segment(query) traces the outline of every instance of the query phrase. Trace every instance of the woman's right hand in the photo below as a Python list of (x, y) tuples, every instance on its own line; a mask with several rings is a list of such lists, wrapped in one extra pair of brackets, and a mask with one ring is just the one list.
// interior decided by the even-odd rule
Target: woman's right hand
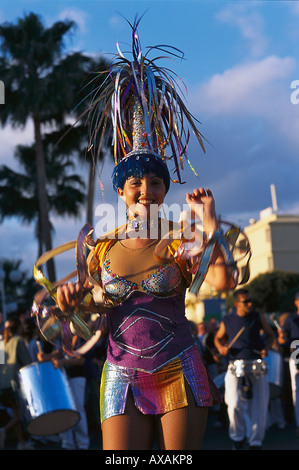
[(84, 289), (82, 287), (78, 282), (74, 284), (70, 282), (68, 284), (64, 284), (57, 287), (57, 304), (59, 308), (62, 312), (67, 312), (79, 306), (83, 298)]
[(70, 282), (67, 284), (62, 285), (57, 288), (57, 304), (59, 309), (63, 312), (69, 312), (73, 310), (79, 306), (83, 300), (85, 295), (92, 290), (92, 300), (89, 304), (90, 313), (104, 313), (109, 305), (106, 301), (104, 291), (101, 286), (97, 285), (95, 286), (91, 285), (87, 287), (82, 287), (78, 282), (74, 284)]

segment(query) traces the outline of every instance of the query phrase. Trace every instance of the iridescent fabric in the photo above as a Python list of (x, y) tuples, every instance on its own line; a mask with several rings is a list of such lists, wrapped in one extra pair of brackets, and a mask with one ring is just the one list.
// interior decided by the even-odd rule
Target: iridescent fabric
[(149, 372), (155, 372), (181, 353), (194, 344), (189, 323), (185, 315), (185, 295), (181, 294), (164, 298), (146, 294), (137, 290), (121, 304), (109, 310), (107, 317), (108, 335), (107, 360), (111, 363), (126, 367), (139, 369)]
[(103, 369), (101, 381), (101, 401), (100, 406), (101, 422), (110, 417), (124, 413), (125, 409), (128, 391), (130, 386), (133, 394), (135, 405), (143, 414), (152, 414), (150, 415), (162, 414), (188, 405), (185, 386), (185, 379), (188, 382), (198, 406), (211, 406), (221, 401), (219, 393), (203, 365), (196, 346), (192, 346), (170, 362), (154, 373), (150, 373), (133, 368), (121, 367), (106, 361)]
[[(162, 296), (172, 296), (185, 289), (184, 279), (177, 263), (173, 262), (162, 266), (155, 272), (142, 281), (139, 289), (147, 293), (157, 297)], [(123, 277), (113, 273), (110, 267), (110, 260), (107, 258), (102, 267), (101, 280), (107, 297), (115, 303), (119, 303), (129, 297), (132, 293), (138, 289), (137, 284), (128, 280)]]

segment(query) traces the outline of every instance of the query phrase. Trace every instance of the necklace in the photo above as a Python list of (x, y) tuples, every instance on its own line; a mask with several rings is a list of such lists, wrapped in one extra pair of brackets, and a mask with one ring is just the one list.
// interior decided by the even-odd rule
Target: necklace
[(139, 220), (129, 219), (127, 222), (127, 227), (136, 231), (140, 230), (141, 231), (148, 230), (155, 227), (158, 227), (159, 224), (157, 219), (143, 220)]

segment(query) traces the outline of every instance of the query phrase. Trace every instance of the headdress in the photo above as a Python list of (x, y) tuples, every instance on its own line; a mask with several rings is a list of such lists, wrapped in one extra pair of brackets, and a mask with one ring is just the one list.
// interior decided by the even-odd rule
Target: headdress
[[(90, 136), (89, 149), (97, 153), (107, 147), (107, 143), (112, 135), (113, 152), (115, 167), (112, 177), (114, 189), (122, 187), (126, 179), (131, 176), (139, 176), (152, 171), (161, 175), (168, 191), (170, 180), (182, 183), (181, 172), (184, 168), (184, 163), (189, 161), (186, 154), (190, 136), (189, 127), (193, 130), (203, 150), (204, 148), (202, 137), (195, 124), (196, 119), (190, 114), (178, 92), (177, 77), (170, 69), (159, 66), (157, 62), (162, 59), (170, 59), (176, 57), (183, 57), (183, 53), (177, 49), (169, 46), (161, 45), (148, 47), (147, 53), (143, 53), (137, 29), (141, 18), (136, 18), (133, 24), (129, 23), (132, 29), (132, 42), (131, 59), (126, 58), (117, 44), (118, 52), (111, 64), (106, 78), (94, 91), (88, 115), (90, 126)], [(152, 59), (148, 57), (153, 50), (169, 54), (167, 56), (161, 55)]]

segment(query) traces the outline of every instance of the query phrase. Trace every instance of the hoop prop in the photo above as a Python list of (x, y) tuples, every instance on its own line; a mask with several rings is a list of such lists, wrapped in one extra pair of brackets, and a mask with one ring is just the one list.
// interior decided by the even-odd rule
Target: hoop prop
[[(53, 344), (57, 337), (61, 334), (63, 341), (63, 348), (68, 354), (72, 354), (72, 338), (73, 334), (77, 334), (87, 340), (91, 338), (94, 334), (83, 319), (87, 312), (87, 308), (91, 298), (91, 293), (88, 287), (88, 275), (86, 259), (87, 249), (94, 245), (91, 235), (93, 229), (90, 224), (86, 224), (81, 230), (77, 240), (66, 243), (58, 247), (43, 254), (36, 262), (33, 269), (33, 275), (37, 283), (42, 286), (45, 290), (40, 291), (35, 295), (32, 307), (31, 314), (36, 317), (38, 326), (42, 334), (46, 340)], [(48, 280), (39, 267), (55, 256), (74, 248), (76, 251), (76, 259), (77, 269), (62, 279), (53, 283)], [(86, 290), (83, 295), (83, 299), (79, 306), (72, 311), (68, 312), (63, 312), (58, 308), (57, 301), (57, 287), (77, 275), (78, 282), (82, 288)], [(46, 305), (42, 304), (49, 295), (54, 301), (56, 305)]]

